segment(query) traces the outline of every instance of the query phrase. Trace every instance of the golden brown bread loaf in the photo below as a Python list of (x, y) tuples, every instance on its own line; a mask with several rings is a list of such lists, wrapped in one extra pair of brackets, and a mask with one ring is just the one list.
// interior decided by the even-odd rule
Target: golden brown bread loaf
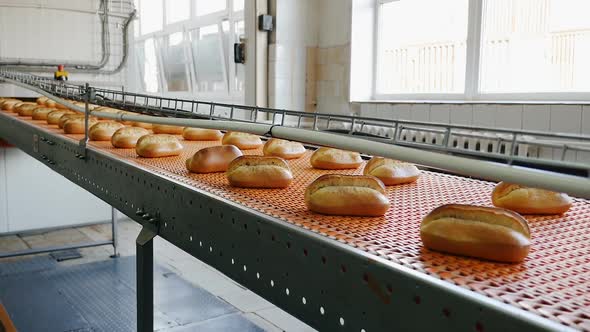
[(468, 205), (449, 204), (438, 207), (428, 214), (422, 221), (420, 234), (424, 246), (430, 249), (459, 255), (468, 256), (503, 262), (522, 262), (528, 254), (531, 243), (529, 227), (525, 219), (515, 212), (503, 209)]
[[(64, 105), (59, 103), (55, 103), (55, 106), (53, 107), (60, 109), (67, 109), (65, 110), (69, 109), (68, 107)], [(46, 106), (48, 106), (47, 104)]]
[(41, 106), (35, 103), (31, 104), (23, 104), (18, 107), (17, 110), (16, 110), (19, 115), (20, 116), (27, 117), (32, 116), (33, 111)]
[(220, 130), (208, 129), (195, 128), (189, 127), (185, 127), (182, 134), (185, 140), (204, 141), (216, 141), (222, 139), (223, 135)]
[(364, 175), (371, 175), (378, 178), (386, 185), (395, 185), (415, 182), (420, 175), (420, 172), (415, 165), (394, 160), (381, 157), (373, 157), (365, 166), (363, 172)]
[(48, 108), (43, 106), (35, 109), (32, 114), (32, 119), (35, 120), (47, 120), (47, 118), (48, 114), (56, 110), (55, 108)]
[(170, 125), (166, 125), (154, 124), (152, 129), (154, 133), (159, 134), (182, 135), (184, 127)]
[(234, 145), (240, 149), (243, 150), (255, 149), (262, 146), (262, 142), (259, 136), (247, 133), (239, 132), (233, 132), (229, 131), (222, 137), (222, 145)]
[(59, 128), (61, 129), (64, 127), (65, 123), (71, 119), (78, 118), (82, 118), (86, 117), (82, 114), (69, 111), (69, 113), (63, 114), (59, 119), (58, 123), (57, 123)]
[(35, 103), (29, 102), (20, 102), (13, 104), (13, 105), (10, 110), (11, 111), (15, 113), (19, 113), (19, 109), (20, 110), (22, 106), (23, 107), (28, 105), (29, 106), (33, 105), (34, 106), (39, 106)]
[[(45, 106), (47, 107), (54, 108), (58, 108), (57, 106), (58, 105), (55, 101), (51, 99), (47, 99), (45, 102)], [(59, 107), (61, 109), (63, 108)]]
[(201, 173), (224, 172), (228, 169), (229, 164), (235, 159), (242, 156), (242, 152), (236, 147), (232, 145), (224, 145), (220, 146), (215, 146), (202, 149), (198, 151), (190, 158), (186, 160), (186, 165), (188, 170), (195, 173)]
[(358, 168), (362, 163), (362, 159), (359, 153), (331, 148), (323, 147), (316, 150), (311, 156), (310, 161), (312, 167), (319, 169), (337, 170), (338, 169), (351, 169)]
[(45, 96), (41, 96), (36, 99), (36, 103), (39, 105), (44, 106), (49, 98)]
[(179, 141), (175, 136), (167, 134), (151, 134), (140, 137), (136, 145), (136, 151), (139, 156), (149, 158), (153, 158), (175, 156), (179, 155), (182, 151), (183, 147)]
[(58, 125), (59, 123), (59, 121), (63, 115), (68, 114), (75, 114), (74, 112), (65, 110), (55, 110), (57, 111), (50, 112), (47, 116), (47, 123), (50, 124)]
[(301, 157), (306, 151), (305, 147), (301, 143), (284, 140), (280, 139), (272, 138), (267, 141), (263, 148), (263, 154), (266, 156), (273, 156), (280, 157), (284, 159), (296, 159)]
[(372, 176), (327, 174), (319, 177), (312, 183), (307, 188), (305, 192), (305, 202), (309, 210), (315, 212), (323, 214), (332, 215), (367, 216), (383, 216), (389, 208), (390, 204), (386, 194), (385, 187), (380, 180)]
[(1, 102), (0, 101), (0, 106), (2, 110), (8, 111), (12, 111), (15, 105), (16, 105), (23, 102), (17, 99), (6, 99)]
[(242, 156), (233, 160), (229, 165), (226, 174), (229, 182), (231, 186), (247, 188), (287, 188), (292, 181), (293, 177), (290, 168), (286, 161), (277, 157), (249, 156)]
[(563, 214), (569, 210), (573, 202), (571, 198), (566, 194), (535, 188), (530, 188), (514, 184), (500, 182), (495, 188), (492, 194), (492, 201), (495, 206), (515, 211), (522, 214)]
[(120, 123), (112, 121), (106, 122), (100, 122), (95, 124), (89, 128), (89, 139), (93, 141), (110, 141), (114, 133), (118, 130), (124, 127), (124, 125)]
[[(63, 126), (64, 133), (69, 134), (84, 134), (85, 132), (85, 118), (83, 117), (77, 117), (66, 120)], [(88, 121), (88, 126), (89, 128), (98, 122), (98, 120), (94, 118), (89, 118)]]
[(114, 147), (119, 148), (135, 148), (138, 141), (140, 137), (150, 134), (148, 130), (138, 127), (124, 127), (119, 129), (115, 132), (111, 138), (111, 143)]

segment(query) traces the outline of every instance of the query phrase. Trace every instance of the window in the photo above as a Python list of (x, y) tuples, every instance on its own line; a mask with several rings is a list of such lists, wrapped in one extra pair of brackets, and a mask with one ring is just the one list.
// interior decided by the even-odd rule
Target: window
[(138, 63), (142, 86), (146, 92), (159, 92), (159, 71), (157, 63), (154, 40), (150, 38), (141, 43), (138, 44), (137, 53)]
[(590, 1), (585, 0), (377, 0), (376, 62), (374, 74), (373, 95), (375, 99), (411, 99), (420, 98), (443, 99), (551, 99), (574, 100), (587, 98), (590, 91), (590, 21), (587, 14), (590, 10)]
[(197, 91), (220, 91), (227, 90), (227, 84), (226, 80), (223, 44), (222, 35), (218, 25), (212, 25), (197, 29), (192, 32), (192, 43), (193, 59), (196, 73)]
[(163, 5), (162, 0), (150, 0), (148, 5), (148, 1), (142, 1), (140, 8), (140, 20), (141, 34), (145, 35), (162, 29), (163, 25), (163, 19), (162, 15), (163, 9)]
[(190, 17), (190, 0), (166, 0), (166, 23), (169, 24), (189, 19)]
[(162, 54), (163, 72), (167, 86), (167, 91), (173, 92), (178, 91), (189, 91), (189, 81), (188, 69), (184, 46), (184, 37), (182, 32), (177, 32), (162, 38), (163, 39), (159, 48)]
[(227, 5), (225, 0), (196, 0), (196, 14), (197, 16), (201, 16), (225, 10)]
[(145, 92), (161, 92), (189, 98), (198, 98), (237, 101), (244, 96), (244, 65), (233, 63), (233, 44), (244, 37), (244, 0), (135, 0), (140, 12), (139, 21), (140, 30), (135, 36), (134, 42), (138, 66), (137, 78)]

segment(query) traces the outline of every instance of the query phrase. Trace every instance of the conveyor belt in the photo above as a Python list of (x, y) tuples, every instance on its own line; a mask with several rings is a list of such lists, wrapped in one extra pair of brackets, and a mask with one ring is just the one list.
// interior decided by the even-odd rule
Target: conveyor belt
[[(220, 143), (182, 141), (184, 150), (181, 156), (155, 159), (139, 158), (133, 149), (114, 149), (109, 142), (89, 142), (89, 148), (104, 151), (144, 169), (200, 189), (352, 246), (410, 268), (450, 282), (478, 293), (574, 328), (590, 330), (590, 201), (576, 199), (572, 209), (563, 216), (527, 216), (531, 230), (533, 241), (531, 252), (524, 263), (512, 265), (495, 263), (432, 252), (423, 248), (419, 236), (419, 225), (422, 217), (434, 208), (444, 203), (459, 203), (491, 206), (492, 183), (444, 174), (424, 171), (417, 183), (386, 188), (392, 206), (384, 217), (369, 218), (325, 216), (308, 212), (304, 206), (303, 193), (308, 184), (320, 175), (328, 173), (360, 174), (362, 169), (343, 171), (325, 171), (313, 169), (309, 164), (310, 150), (304, 157), (289, 162), (294, 176), (293, 184), (287, 189), (269, 190), (230, 188), (223, 173), (198, 175), (187, 173), (184, 161), (199, 149)], [(30, 124), (41, 127), (57, 135), (64, 135), (56, 126), (46, 125), (44, 121), (33, 121), (29, 119)], [(78, 141), (84, 135), (68, 135), (71, 139)], [(246, 154), (262, 154), (260, 150), (246, 151)]]

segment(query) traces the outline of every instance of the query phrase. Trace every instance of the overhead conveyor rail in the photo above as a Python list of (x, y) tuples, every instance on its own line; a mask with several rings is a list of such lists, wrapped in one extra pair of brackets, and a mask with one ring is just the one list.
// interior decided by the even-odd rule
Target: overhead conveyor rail
[[(158, 159), (138, 158), (133, 150), (114, 149), (108, 142), (88, 142), (82, 156), (79, 143), (85, 135), (65, 135), (55, 127), (0, 111), (0, 135), (49, 167), (118, 209), (142, 225), (143, 229), (137, 241), (138, 283), (138, 327), (142, 332), (153, 329), (153, 295), (152, 291), (153, 237), (160, 236), (210, 265), (319, 330), (368, 331), (417, 330), (478, 331), (520, 331), (588, 329), (590, 254), (587, 241), (590, 230), (590, 201), (578, 198), (569, 212), (561, 217), (529, 217), (533, 238), (533, 251), (525, 263), (513, 265), (499, 264), (435, 253), (422, 248), (418, 235), (419, 220), (431, 209), (446, 202), (488, 205), (493, 183), (427, 171), (416, 185), (387, 189), (393, 208), (382, 218), (327, 217), (307, 212), (302, 201), (304, 187), (323, 172), (308, 168), (310, 151), (301, 160), (290, 163), (295, 177), (294, 185), (283, 192), (229, 188), (222, 173), (204, 176), (188, 174), (184, 168), (184, 158), (211, 143), (183, 142), (184, 150), (182, 157)], [(504, 180), (523, 178), (520, 182), (541, 183), (545, 187), (567, 191), (577, 197), (590, 197), (587, 178), (416, 150), (392, 144), (269, 123), (197, 119), (203, 115), (186, 113), (184, 118), (170, 116), (179, 110), (153, 107), (144, 112), (161, 117), (92, 112), (93, 115), (136, 121), (245, 131), (392, 157), (474, 176)], [(79, 87), (75, 95), (49, 82), (12, 74), (6, 80), (46, 95), (59, 102), (64, 102), (58, 96), (113, 106), (116, 99), (102, 91)]]

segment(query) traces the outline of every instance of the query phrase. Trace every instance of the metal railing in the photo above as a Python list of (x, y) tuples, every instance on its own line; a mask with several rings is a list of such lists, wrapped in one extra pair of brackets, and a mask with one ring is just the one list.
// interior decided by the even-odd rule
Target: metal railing
[[(166, 117), (236, 121), (244, 123), (261, 124), (331, 132), (378, 142), (460, 156), (494, 161), (510, 165), (517, 165), (575, 175), (588, 177), (590, 172), (590, 164), (571, 161), (547, 159), (519, 154), (518, 150), (525, 146), (537, 145), (557, 149), (563, 157), (569, 151), (590, 153), (590, 136), (565, 133), (552, 133), (535, 131), (401, 120), (389, 120), (367, 117), (318, 113), (308, 113), (281, 109), (165, 97), (99, 88), (92, 88), (94, 93), (90, 103), (148, 115)], [(9, 71), (1, 70), (0, 76), (34, 86), (60, 97), (84, 102), (86, 97), (84, 86), (55, 81), (49, 78)], [(461, 146), (462, 138), (474, 137), (490, 141), (490, 149), (466, 149)], [(425, 133), (420, 140), (409, 141), (401, 137), (407, 133), (416, 129)], [(380, 134), (366, 134), (366, 127), (372, 127), (372, 131)]]

